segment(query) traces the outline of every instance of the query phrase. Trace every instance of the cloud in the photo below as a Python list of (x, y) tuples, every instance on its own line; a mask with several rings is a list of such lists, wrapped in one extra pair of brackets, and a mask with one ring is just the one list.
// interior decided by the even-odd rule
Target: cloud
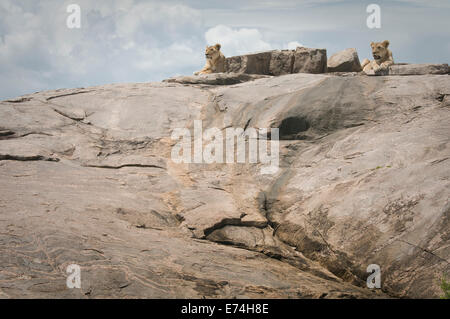
[(225, 25), (218, 25), (207, 30), (205, 34), (205, 38), (208, 45), (212, 45), (219, 42), (222, 46), (222, 51), (226, 56), (238, 55), (251, 52), (270, 50), (273, 48), (271, 44), (263, 40), (262, 34), (255, 28), (249, 28), (233, 29)]
[(77, 1), (81, 8), (81, 29), (68, 29), (65, 22), (70, 13), (66, 13), (67, 3), (51, 0), (43, 1), (36, 5), (23, 1), (2, 0), (0, 7), (0, 99), (8, 98), (38, 90), (91, 85), (115, 82), (140, 82), (163, 79), (180, 72), (191, 73), (203, 64), (203, 39), (204, 29), (201, 24), (201, 12), (186, 5), (132, 0), (94, 1), (81, 0)]
[(212, 45), (219, 42), (222, 46), (222, 52), (227, 56), (239, 55), (254, 52), (278, 49), (287, 49), (294, 50), (298, 47), (305, 46), (298, 41), (291, 41), (286, 44), (282, 44), (274, 42), (265, 41), (263, 33), (256, 28), (236, 28), (234, 29), (225, 25), (217, 25), (207, 30), (205, 34), (205, 38), (208, 45)]
[(298, 47), (304, 47), (304, 45), (296, 41), (292, 41), (290, 42), (286, 45), (283, 47), (290, 50), (294, 50)]

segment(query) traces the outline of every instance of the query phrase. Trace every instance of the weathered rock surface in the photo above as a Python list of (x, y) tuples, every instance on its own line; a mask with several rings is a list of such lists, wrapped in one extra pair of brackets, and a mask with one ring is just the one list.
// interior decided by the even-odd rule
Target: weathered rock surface
[[(336, 76), (320, 74), (293, 74), (276, 77), (266, 77), (228, 86), (223, 74), (202, 77), (161, 83), (108, 85), (90, 88), (40, 92), (0, 103), (0, 297), (77, 298), (123, 297), (136, 298), (215, 298), (219, 297), (278, 298), (371, 298), (383, 296), (439, 297), (438, 277), (450, 270), (450, 169), (450, 111), (449, 106), (450, 80), (447, 74), (401, 77)], [(260, 175), (261, 164), (176, 164), (171, 159), (171, 149), (176, 142), (169, 137), (175, 128), (191, 128), (197, 119), (203, 120), (203, 128), (252, 127), (259, 128), (280, 127), (280, 169), (275, 175)], [(383, 292), (366, 289), (366, 266), (374, 263), (381, 266)], [(67, 289), (65, 268), (70, 264), (81, 265), (81, 289)]]
[(376, 71), (371, 70), (365, 74), (371, 76), (379, 76), (396, 75), (400, 76), (419, 75), (429, 75), (427, 74), (436, 75), (443, 75), (450, 74), (450, 70), (447, 64), (412, 64), (400, 63), (392, 65), (388, 68), (381, 68)]
[(269, 73), (276, 76), (280, 75), (291, 74), (293, 69), (294, 59), (294, 50), (278, 50), (272, 52), (269, 69)]
[(359, 72), (362, 70), (358, 55), (356, 49), (352, 48), (350, 48), (340, 51), (332, 55), (328, 60), (327, 64), (327, 68), (328, 72)]
[(296, 73), (311, 73), (315, 74), (327, 72), (327, 57), (325, 49), (318, 49), (299, 47), (295, 50), (277, 50), (261, 52), (238, 56), (230, 57), (226, 59), (226, 68), (227, 72), (252, 74), (275, 75), (275, 76)]
[(437, 74), (449, 74), (450, 70), (447, 64), (399, 64), (390, 66), (389, 71), (389, 75), (416, 75)]
[(313, 49), (302, 47), (297, 47), (294, 53), (294, 60), (292, 73), (314, 73), (312, 74), (327, 73), (327, 53), (326, 49)]
[(272, 51), (264, 51), (266, 52), (261, 52), (239, 56), (230, 57), (226, 59), (226, 68), (227, 72), (243, 73), (252, 74), (259, 74), (268, 75)]
[(261, 78), (268, 77), (261, 74), (252, 74), (229, 72), (231, 73), (222, 73), (204, 74), (196, 76), (179, 76), (167, 79), (162, 82), (172, 83), (191, 84), (221, 85), (228, 85), (246, 82)]

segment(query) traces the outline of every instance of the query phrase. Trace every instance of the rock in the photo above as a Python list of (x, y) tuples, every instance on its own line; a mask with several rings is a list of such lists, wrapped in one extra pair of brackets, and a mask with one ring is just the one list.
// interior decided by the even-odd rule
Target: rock
[[(283, 241), (312, 259), (319, 262), (332, 272), (355, 284), (362, 283), (365, 269), (354, 266), (375, 263), (382, 266), (385, 281), (385, 288), (393, 294), (415, 296), (438, 296), (440, 292), (436, 284), (431, 284), (438, 274), (448, 270), (448, 252), (442, 247), (448, 239), (448, 202), (449, 192), (445, 185), (450, 173), (444, 171), (445, 162), (450, 158), (449, 147), (440, 148), (448, 138), (449, 128), (450, 113), (442, 108), (440, 92), (448, 92), (450, 85), (448, 77), (428, 75), (413, 78), (391, 77), (337, 77), (327, 78), (318, 84), (285, 96), (269, 99), (257, 105), (257, 111), (251, 107), (239, 110), (243, 122), (251, 118), (250, 126), (265, 127), (269, 123), (280, 128), (280, 138), (286, 141), (295, 141), (285, 152), (285, 168), (266, 190), (265, 208), (270, 224), (277, 225), (277, 233)], [(403, 268), (420, 274), (421, 279), (398, 280)], [(398, 117), (400, 109), (408, 110), (406, 114)], [(434, 223), (432, 228), (423, 229), (427, 223)], [(416, 112), (432, 117), (426, 120)], [(415, 153), (406, 155), (411, 146)], [(372, 117), (373, 111), (379, 115)], [(437, 177), (441, 182), (435, 183)]]
[(226, 68), (227, 72), (232, 72), (252, 74), (258, 74), (269, 75), (270, 63), (271, 59), (272, 51), (264, 51), (266, 52), (261, 52), (239, 56), (231, 57), (226, 59)]
[(359, 72), (362, 70), (356, 49), (352, 48), (349, 48), (342, 51), (338, 52), (334, 54), (328, 59), (327, 66), (328, 72)]
[(265, 77), (264, 75), (258, 74), (253, 74), (237, 73), (231, 72), (233, 73), (220, 73), (204, 74), (196, 76), (180, 76), (167, 79), (162, 82), (170, 83), (193, 84), (218, 85), (228, 85), (246, 82)]
[(272, 52), (271, 57), (269, 69), (269, 73), (276, 76), (280, 75), (291, 74), (293, 69), (294, 57), (294, 51), (290, 50), (278, 50)]
[(14, 141), (14, 139), (10, 139), (0, 142), (0, 160), (31, 161), (59, 161), (58, 157), (53, 157), (51, 150), (43, 150), (34, 143), (28, 141), (24, 138), (19, 141)]
[(376, 71), (372, 69), (364, 72), (365, 75), (372, 76), (385, 76), (389, 75), (389, 68), (382, 67), (376, 70)]
[(395, 64), (389, 67), (389, 75), (416, 75), (437, 74), (449, 74), (450, 72), (448, 64), (401, 64), (395, 65)]
[(244, 73), (246, 69), (245, 63), (243, 61), (245, 60), (245, 56), (235, 56), (231, 57), (227, 57), (225, 62), (226, 66), (226, 71), (232, 73)]
[[(441, 295), (438, 280), (449, 268), (449, 164), (450, 77), (438, 75), (371, 77), (354, 74), (313, 74), (299, 73), (276, 77), (223, 74), (171, 79), (162, 83), (118, 84), (79, 89), (40, 92), (0, 103), (0, 265), (1, 297), (12, 298), (366, 298), (390, 297), (435, 298)], [(210, 128), (280, 128), (280, 166), (275, 174), (261, 174), (262, 163), (216, 164), (196, 163), (176, 164), (170, 156), (177, 141), (171, 139), (172, 132), (179, 127), (193, 131), (194, 120), (201, 120), (204, 131)], [(370, 263), (381, 266), (382, 290), (370, 290), (366, 287), (367, 267)], [(69, 264), (81, 265), (81, 289), (66, 289), (66, 269)]]
[(293, 66), (292, 73), (314, 73), (312, 74), (327, 73), (327, 54), (326, 49), (313, 49), (302, 47), (297, 47), (294, 53), (294, 62)]
[(254, 74), (275, 75), (281, 75), (295, 73), (326, 73), (326, 49), (313, 49), (300, 47), (296, 50), (274, 50), (239, 56), (230, 57), (226, 59), (227, 72)]
[(450, 106), (450, 94), (445, 94), (442, 99), (442, 102), (444, 106)]

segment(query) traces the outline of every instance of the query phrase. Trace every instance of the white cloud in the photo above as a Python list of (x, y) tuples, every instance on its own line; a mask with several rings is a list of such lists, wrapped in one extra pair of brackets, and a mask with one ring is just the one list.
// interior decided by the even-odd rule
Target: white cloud
[(224, 25), (218, 25), (209, 29), (205, 34), (205, 38), (208, 44), (212, 45), (219, 42), (222, 46), (222, 52), (227, 56), (238, 55), (251, 52), (269, 50), (273, 48), (271, 44), (263, 40), (263, 37), (259, 30), (254, 28), (249, 28), (233, 29)]
[(189, 29), (200, 26), (201, 15), (199, 11), (184, 5), (179, 4), (173, 5), (169, 5), (151, 2), (138, 3), (126, 10), (113, 11), (110, 16), (114, 18), (116, 28), (117, 36), (125, 38), (135, 37), (143, 31), (149, 28), (157, 28), (161, 36), (169, 38), (177, 35), (179, 30), (185, 28)]
[(76, 86), (83, 86), (114, 82), (160, 80), (181, 72), (190, 73), (203, 65), (203, 37), (204, 29), (201, 24), (201, 12), (183, 4), (175, 4), (169, 5), (163, 2), (131, 0), (92, 1), (82, 0), (77, 1), (81, 8), (81, 29), (67, 29), (66, 24), (67, 15), (66, 8), (70, 2), (44, 0), (37, 5), (25, 1), (1, 0), (0, 9), (0, 85), (0, 100), (37, 90)]
[(167, 47), (162, 50), (157, 48), (139, 48), (138, 51), (139, 59), (131, 62), (132, 66), (140, 70), (150, 72), (159, 69), (177, 69), (188, 66), (193, 66), (193, 61), (202, 61), (204, 54), (201, 48), (195, 50), (187, 44), (181, 43), (174, 43), (168, 47)]
[(294, 50), (298, 47), (304, 47), (304, 45), (296, 41), (292, 41), (290, 42), (286, 45), (283, 47), (290, 50)]
[(227, 56), (239, 55), (253, 52), (277, 49), (287, 49), (294, 50), (298, 47), (305, 46), (298, 41), (291, 41), (286, 44), (281, 44), (263, 40), (264, 36), (257, 28), (244, 28), (234, 29), (225, 25), (218, 25), (207, 30), (205, 34), (205, 38), (208, 45), (212, 45), (218, 43), (220, 43), (222, 47), (222, 52)]

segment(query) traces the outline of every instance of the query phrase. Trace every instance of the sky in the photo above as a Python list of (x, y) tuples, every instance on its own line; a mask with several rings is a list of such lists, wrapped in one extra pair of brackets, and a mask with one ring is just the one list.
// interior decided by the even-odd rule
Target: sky
[[(347, 48), (356, 48), (360, 59), (371, 58), (369, 42), (389, 40), (395, 62), (416, 63), (450, 63), (450, 0), (391, 0), (387, 1), (341, 0), (202, 0), (181, 1), (164, 0), (69, 0), (0, 0), (0, 101), (41, 90), (82, 87), (112, 83), (159, 81), (172, 76), (191, 74), (204, 66), (204, 49), (207, 44), (221, 43), (224, 55), (230, 56), (259, 51), (278, 49), (294, 49), (297, 45), (313, 48), (326, 48), (328, 56)], [(366, 20), (370, 14), (365, 11), (371, 2), (380, 6), (381, 28), (367, 28)], [(66, 12), (70, 4), (77, 4), (80, 9), (80, 28), (68, 28), (67, 21), (73, 12)]]

